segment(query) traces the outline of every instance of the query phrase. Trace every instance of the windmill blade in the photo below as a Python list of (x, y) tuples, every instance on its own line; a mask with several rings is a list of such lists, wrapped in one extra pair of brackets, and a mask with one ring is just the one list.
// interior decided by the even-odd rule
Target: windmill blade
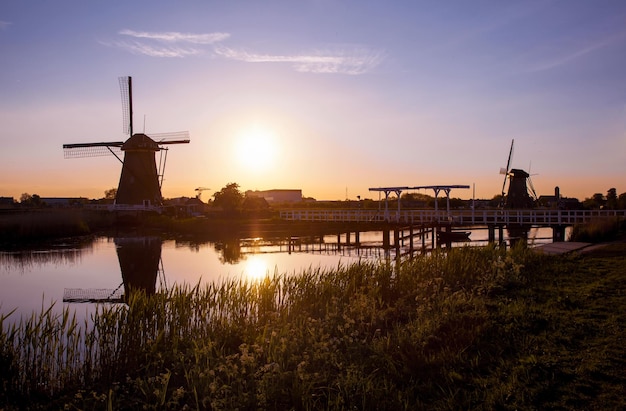
[[(513, 152), (514, 143), (514, 139), (513, 138), (511, 145), (509, 154), (506, 167), (503, 174), (504, 174), (504, 178), (502, 188), (502, 195), (504, 198), (505, 192), (506, 179), (507, 179), (511, 164)], [(503, 170), (501, 169), (501, 174)]]
[(76, 158), (82, 158), (106, 156), (113, 155), (119, 158), (121, 154), (121, 147), (124, 142), (102, 142), (98, 143), (89, 143), (63, 144), (64, 156), (65, 159)]
[(165, 144), (185, 144), (190, 142), (189, 135), (189, 131), (182, 131), (178, 132), (156, 133), (149, 135), (158, 145)]
[(512, 141), (508, 158), (506, 169), (507, 169), (507, 173), (509, 172), (511, 168), (511, 164), (513, 155), (514, 145), (514, 139), (512, 139)]
[(528, 180), (527, 178), (530, 193), (531, 197), (536, 201), (538, 198), (536, 191), (532, 182), (532, 180), (529, 175)]
[(122, 77), (118, 77), (119, 81), (121, 96), (122, 105), (123, 127), (123, 133), (127, 135), (132, 136), (133, 132), (133, 123), (132, 116), (133, 118), (132, 107), (132, 78), (129, 76)]

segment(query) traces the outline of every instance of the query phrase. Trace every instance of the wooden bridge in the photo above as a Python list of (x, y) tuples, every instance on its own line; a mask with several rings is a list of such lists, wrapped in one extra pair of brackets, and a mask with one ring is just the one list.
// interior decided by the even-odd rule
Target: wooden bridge
[(546, 209), (516, 209), (453, 210), (409, 209), (393, 211), (388, 210), (348, 209), (341, 210), (331, 209), (319, 210), (309, 209), (280, 210), (281, 219), (292, 221), (321, 222), (353, 223), (357, 225), (361, 223), (380, 223), (397, 227), (406, 226), (431, 227), (437, 230), (452, 231), (456, 227), (488, 227), (490, 241), (495, 241), (497, 231), (500, 242), (504, 239), (503, 228), (526, 231), (532, 227), (550, 227), (553, 231), (553, 241), (565, 241), (565, 228), (578, 224), (584, 224), (599, 220), (610, 219), (626, 219), (626, 210), (568, 210)]
[(417, 225), (443, 225), (462, 226), (485, 225), (520, 225), (542, 227), (569, 226), (588, 223), (597, 220), (615, 218), (626, 218), (626, 210), (566, 210), (544, 209), (529, 209), (509, 210), (505, 209), (457, 210), (407, 209), (397, 211), (366, 209), (291, 209), (280, 211), (280, 217), (285, 220), (292, 221), (323, 222), (347, 222), (362, 223), (381, 222)]
[(626, 218), (626, 210), (568, 210), (546, 209), (517, 209), (452, 210), (412, 209), (393, 211), (388, 210), (350, 209), (292, 209), (280, 211), (280, 218), (289, 221), (351, 224), (354, 230), (359, 230), (359, 225), (367, 223), (380, 223), (383, 227), (383, 244), (388, 247), (390, 243), (390, 229), (394, 232), (394, 243), (397, 244), (404, 231), (409, 231), (409, 237), (421, 236), (423, 242), (428, 231), (434, 239), (441, 231), (451, 232), (458, 228), (487, 228), (490, 242), (504, 242), (504, 228), (510, 231), (509, 238), (523, 238), (532, 227), (548, 227), (552, 229), (554, 242), (564, 241), (566, 228), (578, 224), (584, 224), (599, 220)]

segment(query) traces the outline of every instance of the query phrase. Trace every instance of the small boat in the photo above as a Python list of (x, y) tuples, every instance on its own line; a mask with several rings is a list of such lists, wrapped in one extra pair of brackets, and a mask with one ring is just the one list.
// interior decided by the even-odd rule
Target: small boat
[(472, 232), (458, 231), (440, 231), (437, 233), (439, 242), (455, 242), (470, 241), (469, 237)]

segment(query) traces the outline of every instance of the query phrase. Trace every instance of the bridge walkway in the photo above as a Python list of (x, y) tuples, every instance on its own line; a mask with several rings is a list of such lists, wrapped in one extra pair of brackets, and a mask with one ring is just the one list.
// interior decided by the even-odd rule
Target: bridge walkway
[(626, 218), (626, 210), (574, 210), (530, 209), (509, 210), (495, 209), (473, 210), (457, 210), (443, 211), (428, 209), (408, 209), (396, 211), (368, 209), (287, 209), (279, 211), (281, 219), (292, 221), (323, 222), (358, 222), (384, 222), (402, 224), (425, 225), (444, 225), (460, 226), (491, 225), (508, 226), (515, 225), (545, 227), (570, 226), (577, 224), (583, 224), (602, 219), (617, 218)]

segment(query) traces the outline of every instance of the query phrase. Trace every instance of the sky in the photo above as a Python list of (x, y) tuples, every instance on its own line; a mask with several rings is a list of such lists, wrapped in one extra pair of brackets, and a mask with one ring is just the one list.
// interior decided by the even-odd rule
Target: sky
[(113, 157), (64, 159), (62, 144), (125, 140), (118, 77), (132, 76), (135, 132), (156, 133), (189, 131), (191, 144), (169, 146), (162, 189), (163, 197), (194, 196), (198, 187), (211, 188), (201, 194), (205, 200), (231, 182), (239, 184), (241, 190), (301, 189), (304, 196), (324, 201), (379, 197), (368, 188), (437, 185), (468, 185), (472, 188), (452, 190), (451, 197), (489, 199), (501, 192), (512, 139), (515, 143), (510, 166), (528, 171), (538, 195), (551, 195), (558, 185), (562, 196), (583, 199), (616, 187), (618, 194), (626, 191), (626, 2), (621, 0), (437, 1), (342, 1), (338, 0), (230, 1), (66, 1), (2, 0), (0, 8), (0, 196), (19, 198), (23, 192), (48, 197), (102, 198), (106, 190), (117, 187), (122, 164)]

